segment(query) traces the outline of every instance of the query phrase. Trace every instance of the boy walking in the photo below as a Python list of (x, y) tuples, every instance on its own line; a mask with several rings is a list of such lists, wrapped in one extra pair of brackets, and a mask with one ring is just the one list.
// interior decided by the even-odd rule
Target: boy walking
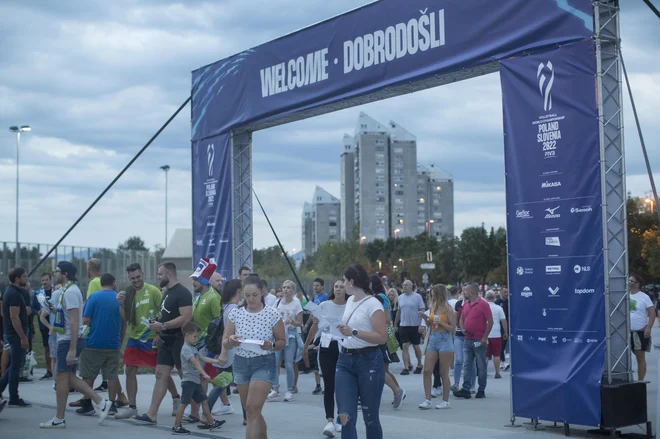
[(198, 426), (199, 429), (212, 431), (221, 427), (227, 421), (222, 421), (214, 420), (209, 409), (208, 400), (207, 396), (203, 390), (201, 383), (201, 378), (210, 382), (210, 378), (201, 366), (200, 361), (207, 363), (218, 363), (218, 359), (212, 359), (207, 357), (201, 356), (195, 346), (198, 342), (200, 331), (200, 327), (193, 322), (188, 322), (183, 326), (182, 330), (184, 337), (184, 342), (181, 352), (182, 385), (181, 404), (176, 413), (175, 423), (172, 429), (172, 434), (186, 435), (191, 433), (181, 425), (184, 412), (187, 406), (193, 401), (198, 404), (202, 404), (203, 416), (207, 422)]

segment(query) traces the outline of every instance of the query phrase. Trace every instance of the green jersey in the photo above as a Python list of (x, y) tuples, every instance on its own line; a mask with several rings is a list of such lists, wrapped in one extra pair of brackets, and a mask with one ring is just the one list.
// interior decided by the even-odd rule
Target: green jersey
[(127, 330), (127, 334), (129, 338), (144, 340), (149, 340), (155, 338), (157, 334), (151, 331), (143, 321), (145, 319), (157, 319), (159, 313), (162, 300), (162, 293), (157, 287), (145, 283), (142, 289), (136, 291), (135, 300), (136, 326), (128, 325)]
[(94, 293), (102, 290), (103, 289), (101, 285), (100, 278), (101, 277), (96, 277), (89, 282), (87, 290), (86, 298), (89, 299), (90, 296)]
[(209, 324), (216, 318), (220, 316), (222, 311), (220, 295), (211, 287), (205, 294), (194, 299), (193, 304), (193, 312), (192, 319), (201, 329), (199, 340), (202, 342), (206, 334)]

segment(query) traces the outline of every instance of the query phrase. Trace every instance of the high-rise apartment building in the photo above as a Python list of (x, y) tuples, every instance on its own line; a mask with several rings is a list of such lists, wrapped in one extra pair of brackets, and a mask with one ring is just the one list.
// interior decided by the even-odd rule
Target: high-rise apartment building
[(417, 190), (415, 185), (417, 176), (417, 144), (416, 137), (391, 120), (389, 126), (391, 133), (389, 149), (390, 165), (390, 198), (391, 202), (390, 221), (391, 235), (399, 237), (411, 237), (417, 235)]
[(340, 214), (341, 218), (340, 223), (340, 240), (344, 241), (350, 239), (353, 233), (355, 221), (355, 139), (346, 133), (341, 144), (340, 155)]
[(418, 164), (417, 181), (417, 234), (425, 233), (438, 239), (444, 235), (454, 236), (454, 198), (453, 177), (448, 173), (432, 164), (425, 166)]
[(340, 224), (340, 200), (333, 196), (321, 187), (316, 186), (311, 204), (306, 202), (303, 207), (302, 224), (302, 249), (304, 257), (310, 256), (317, 250), (319, 246), (329, 241), (339, 242)]

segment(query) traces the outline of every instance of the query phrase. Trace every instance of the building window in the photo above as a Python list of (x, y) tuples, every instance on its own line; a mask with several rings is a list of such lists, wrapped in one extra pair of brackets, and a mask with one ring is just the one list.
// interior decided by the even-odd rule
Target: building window
[(385, 143), (383, 139), (376, 139), (375, 142), (376, 145), (384, 145), (384, 143)]
[(383, 197), (376, 197), (376, 202), (384, 202), (385, 200), (385, 198)]
[(403, 199), (399, 198), (395, 198), (394, 201), (395, 204), (403, 204)]
[(336, 227), (337, 225), (336, 221), (330, 221), (329, 224), (330, 227)]
[(376, 178), (377, 181), (384, 181), (384, 176), (380, 175), (377, 175)]
[(404, 194), (404, 192), (399, 190), (398, 190), (393, 193), (398, 196), (403, 196)]
[(375, 157), (378, 161), (379, 159), (384, 160), (384, 154), (377, 153), (376, 152)]
[(381, 190), (376, 190), (376, 195), (385, 195), (385, 191)]
[(376, 183), (376, 188), (381, 188), (385, 186), (385, 184), (383, 183)]
[(384, 169), (382, 168), (376, 168), (375, 171), (377, 174), (382, 174), (384, 173)]
[(385, 149), (384, 146), (376, 146), (375, 149), (376, 151), (380, 152), (382, 151), (383, 153)]
[(375, 162), (376, 166), (383, 166), (385, 165), (384, 161), (377, 161)]
[(403, 148), (397, 147), (399, 148), (394, 148), (393, 151), (394, 149), (394, 153), (401, 153), (399, 154), (403, 153)]

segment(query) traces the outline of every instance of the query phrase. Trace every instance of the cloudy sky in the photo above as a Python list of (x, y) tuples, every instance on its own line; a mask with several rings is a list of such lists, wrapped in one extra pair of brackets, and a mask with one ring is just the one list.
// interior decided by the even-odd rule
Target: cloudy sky
[[(54, 243), (190, 93), (191, 70), (368, 2), (364, 0), (302, 1), (298, 0), (231, 0), (174, 2), (125, 0), (106, 1), (68, 0), (63, 2), (4, 0), (0, 5), (0, 37), (3, 43), (0, 59), (0, 127), (29, 124), (34, 130), (21, 138), (20, 240), (33, 243)], [(316, 184), (339, 196), (339, 148), (344, 132), (352, 133), (360, 110), (382, 122), (395, 121), (418, 136), (418, 161), (435, 162), (455, 177), (455, 233), (474, 225), (501, 226), (505, 221), (501, 92), (497, 74), (343, 111), (254, 133), (254, 186), (287, 249), (300, 248), (300, 219), (303, 201), (310, 201)], [(67, 239), (65, 245), (114, 247), (131, 235), (140, 235), (150, 247), (164, 242), (164, 176), (159, 166), (170, 164), (169, 231), (191, 227), (190, 123), (188, 107), (145, 153)], [(660, 22), (640, 0), (623, 2), (622, 31), (623, 49), (656, 180), (660, 180), (660, 123)], [(14, 241), (16, 152), (14, 135), (5, 130), (0, 139), (0, 241)], [(629, 103), (625, 108), (628, 188), (634, 195), (644, 195), (650, 188)], [(262, 215), (255, 210), (255, 248), (276, 244)]]

